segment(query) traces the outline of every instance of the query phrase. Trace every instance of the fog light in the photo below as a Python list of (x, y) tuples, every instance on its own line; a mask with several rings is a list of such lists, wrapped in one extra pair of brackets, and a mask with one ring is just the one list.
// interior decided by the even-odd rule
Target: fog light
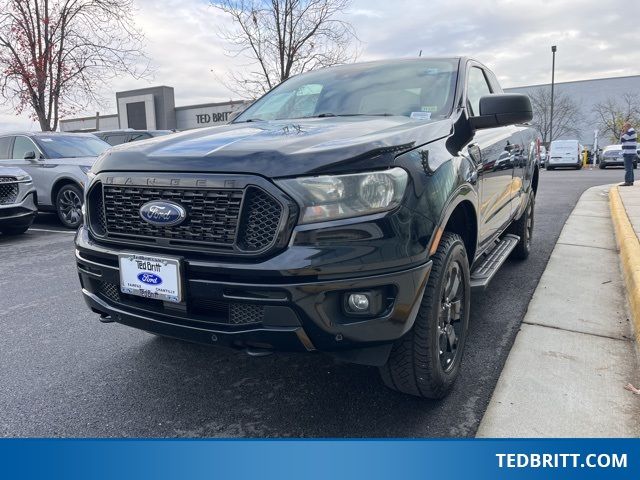
[(349, 294), (348, 301), (348, 306), (355, 312), (364, 312), (368, 310), (370, 303), (369, 298), (367, 295), (359, 293)]

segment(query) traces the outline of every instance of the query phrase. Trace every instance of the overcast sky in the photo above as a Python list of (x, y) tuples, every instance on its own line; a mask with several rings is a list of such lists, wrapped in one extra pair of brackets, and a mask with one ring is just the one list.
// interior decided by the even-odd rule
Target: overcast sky
[[(640, 56), (638, 24), (627, 2), (615, 0), (605, 2), (560, 0), (543, 1), (505, 0), (353, 0), (345, 19), (353, 25), (361, 42), (360, 60), (368, 60), (416, 56), (421, 49), (424, 55), (472, 55), (494, 70), (504, 87), (518, 86), (550, 82), (551, 58), (550, 45), (558, 45), (556, 57), (556, 82), (640, 74)], [(229, 69), (240, 68), (243, 62), (225, 55), (225, 45), (217, 34), (219, 26), (227, 21), (225, 17), (208, 5), (207, 0), (134, 0), (137, 6), (136, 21), (147, 36), (147, 51), (156, 69), (152, 79), (147, 80), (119, 79), (103, 94), (109, 104), (89, 107), (84, 114), (93, 115), (97, 109), (103, 114), (115, 113), (115, 92), (155, 85), (166, 85), (175, 87), (176, 106), (227, 100), (235, 97), (220, 81)], [(0, 129), (40, 129), (25, 116), (17, 116), (6, 106), (0, 105)]]

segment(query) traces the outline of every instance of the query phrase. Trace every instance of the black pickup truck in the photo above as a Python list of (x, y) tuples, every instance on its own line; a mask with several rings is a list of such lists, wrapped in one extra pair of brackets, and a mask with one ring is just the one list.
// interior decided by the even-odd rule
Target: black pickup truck
[(76, 237), (76, 260), (85, 301), (103, 322), (114, 322), (189, 341), (240, 348), (255, 356), (279, 350), (325, 352), (346, 361), (377, 366), (386, 385), (401, 392), (435, 399), (446, 395), (459, 372), (470, 316), (470, 294), (484, 289), (508, 256), (525, 260), (530, 250), (538, 176), (535, 133), (524, 124), (533, 116), (528, 96), (503, 93), (492, 71), (470, 58), (422, 58), (345, 65), (306, 73), (287, 80), (255, 102), (229, 124), (119, 146), (105, 152), (93, 166), (85, 193), (86, 218)]

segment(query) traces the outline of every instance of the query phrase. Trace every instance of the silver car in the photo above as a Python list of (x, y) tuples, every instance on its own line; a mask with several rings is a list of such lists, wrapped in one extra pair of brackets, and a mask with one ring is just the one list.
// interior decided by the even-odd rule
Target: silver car
[(91, 134), (75, 134), (51, 132), (33, 133), (20, 133), (0, 134), (0, 167), (5, 166), (21, 168), (32, 177), (36, 192), (38, 209), (44, 211), (56, 211), (61, 222), (67, 228), (77, 228), (82, 222), (83, 189), (87, 179), (86, 175), (98, 156), (111, 146)]
[(36, 193), (31, 177), (23, 170), (13, 167), (0, 167), (0, 232), (5, 235), (14, 235), (24, 233), (31, 225), (37, 213), (37, 209), (35, 198)]

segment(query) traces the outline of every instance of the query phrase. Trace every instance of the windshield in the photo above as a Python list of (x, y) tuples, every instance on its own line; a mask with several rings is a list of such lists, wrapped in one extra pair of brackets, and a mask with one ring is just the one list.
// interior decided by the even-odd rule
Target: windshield
[(106, 150), (110, 145), (94, 136), (72, 135), (53, 135), (49, 136), (38, 136), (37, 139), (39, 144), (48, 158), (64, 158), (87, 157), (96, 157)]
[(608, 157), (612, 157), (621, 156), (622, 154), (622, 150), (620, 149), (618, 150), (609, 150), (604, 152), (604, 156)]
[(318, 117), (369, 115), (398, 115), (424, 120), (446, 118), (451, 114), (457, 77), (458, 59), (446, 60), (421, 60), (380, 64), (355, 64), (306, 73), (287, 80), (254, 103), (235, 119), (234, 123), (253, 121)]

